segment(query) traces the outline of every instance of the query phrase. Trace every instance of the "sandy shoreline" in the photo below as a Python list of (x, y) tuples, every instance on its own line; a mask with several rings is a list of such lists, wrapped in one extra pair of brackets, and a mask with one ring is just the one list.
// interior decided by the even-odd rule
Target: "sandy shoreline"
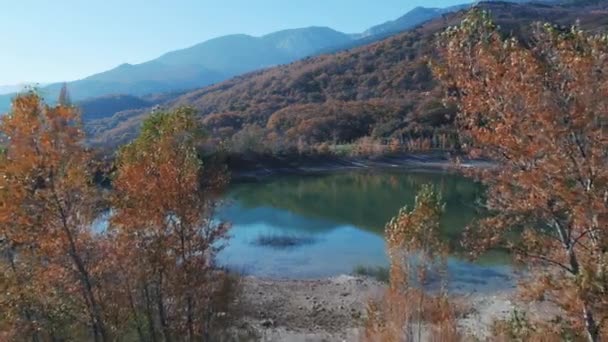
[[(257, 334), (256, 339), (263, 341), (360, 341), (363, 332), (361, 327), (366, 315), (366, 307), (369, 300), (378, 297), (385, 289), (387, 285), (370, 278), (342, 275), (325, 279), (311, 280), (291, 280), (265, 279), (249, 276), (242, 278), (243, 295), (241, 299), (243, 319), (241, 323)], [(465, 307), (464, 314), (457, 320), (463, 333), (482, 339), (487, 336), (493, 320), (508, 318), (514, 308), (513, 303), (514, 290), (495, 293), (460, 295), (454, 298)]]

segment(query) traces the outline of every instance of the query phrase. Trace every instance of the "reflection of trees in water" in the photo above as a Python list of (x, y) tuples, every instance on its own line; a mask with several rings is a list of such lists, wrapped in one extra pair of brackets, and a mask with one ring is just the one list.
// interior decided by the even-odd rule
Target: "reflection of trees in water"
[(291, 232), (294, 234), (309, 233), (311, 234), (324, 233), (337, 227), (339, 223), (317, 217), (304, 216), (303, 214), (292, 212), (288, 210), (271, 206), (262, 206), (254, 207), (250, 206), (244, 207), (241, 204), (237, 203), (229, 205), (220, 209), (217, 216), (219, 220), (229, 222), (234, 225), (240, 225), (263, 224), (270, 227), (277, 227), (283, 232)]
[(267, 182), (235, 185), (232, 194), (244, 207), (253, 208), (263, 206), (270, 206), (290, 211), (311, 218), (323, 219), (342, 224), (349, 224), (378, 233), (383, 233), (384, 224), (404, 205), (412, 205), (416, 191), (422, 184), (433, 183), (441, 191), (446, 202), (446, 212), (442, 220), (442, 231), (450, 242), (456, 243), (463, 227), (475, 217), (474, 202), (480, 194), (480, 187), (473, 182), (460, 176), (451, 174), (424, 172), (387, 171), (383, 172), (358, 171), (316, 176), (288, 176)]

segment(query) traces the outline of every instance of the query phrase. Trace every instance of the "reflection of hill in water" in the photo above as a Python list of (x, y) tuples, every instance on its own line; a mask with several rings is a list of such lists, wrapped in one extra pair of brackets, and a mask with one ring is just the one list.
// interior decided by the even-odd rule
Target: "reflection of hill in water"
[[(303, 223), (303, 228), (312, 230), (324, 227), (334, 227), (326, 221), (352, 225), (381, 234), (387, 221), (396, 214), (400, 207), (413, 205), (416, 191), (422, 184), (433, 183), (441, 190), (447, 208), (442, 223), (442, 230), (450, 242), (457, 242), (462, 228), (475, 217), (474, 201), (480, 194), (480, 186), (469, 180), (457, 175), (441, 173), (394, 171), (371, 172), (367, 171), (356, 171), (310, 177), (290, 176), (259, 183), (236, 184), (230, 194), (243, 208), (262, 210), (257, 213), (260, 220), (268, 221), (289, 219), (283, 215), (272, 212), (271, 208), (281, 209), (316, 220), (300, 222), (296, 217), (288, 225), (298, 227)], [(230, 215), (233, 222), (237, 217)], [(260, 207), (270, 210), (266, 213)]]
[(302, 214), (281, 208), (266, 206), (253, 207), (249, 206), (245, 207), (241, 203), (237, 202), (220, 209), (217, 215), (220, 220), (227, 221), (235, 225), (265, 224), (271, 227), (279, 227), (287, 233), (299, 234), (306, 233), (314, 234), (315, 233), (322, 233), (326, 231), (338, 227), (337, 223), (326, 219), (304, 216)]

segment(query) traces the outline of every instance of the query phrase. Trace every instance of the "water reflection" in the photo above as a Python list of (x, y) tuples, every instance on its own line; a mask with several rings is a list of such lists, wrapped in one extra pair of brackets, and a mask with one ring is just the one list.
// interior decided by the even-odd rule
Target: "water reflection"
[[(403, 205), (413, 205), (416, 191), (422, 184), (433, 183), (442, 193), (447, 208), (441, 224), (442, 234), (455, 250), (459, 249), (460, 234), (465, 226), (478, 215), (473, 204), (481, 194), (480, 186), (458, 175), (442, 173), (392, 171), (354, 171), (334, 174), (311, 176), (287, 176), (256, 183), (234, 184), (228, 196), (230, 204), (219, 211), (218, 218), (233, 222), (232, 237), (228, 247), (218, 255), (220, 262), (243, 272), (262, 276), (298, 278), (323, 277), (352, 272), (357, 265), (384, 266), (388, 263), (384, 249), (383, 230), (385, 224)], [(473, 264), (456, 255), (449, 260), (450, 275), (456, 286), (504, 284), (509, 268), (504, 262), (505, 256), (499, 253), (492, 253), (483, 260), (483, 264)], [(280, 243), (286, 243), (288, 248), (275, 248)], [(260, 239), (269, 242), (260, 244)], [(303, 245), (296, 241), (307, 241)]]

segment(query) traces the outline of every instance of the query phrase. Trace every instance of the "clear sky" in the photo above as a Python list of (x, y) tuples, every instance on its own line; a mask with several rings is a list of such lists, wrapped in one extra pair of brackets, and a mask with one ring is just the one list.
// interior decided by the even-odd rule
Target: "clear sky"
[(67, 81), (77, 79), (112, 68), (123, 63), (139, 63), (155, 58), (168, 51), (190, 46), (208, 39), (227, 34), (238, 33), (260, 35), (283, 29), (311, 26), (328, 26), (340, 31), (351, 33), (360, 32), (371, 26), (397, 18), (416, 6), (441, 7), (469, 2), (465, 0), (116, 0), (0, 0), (0, 85), (33, 82)]

